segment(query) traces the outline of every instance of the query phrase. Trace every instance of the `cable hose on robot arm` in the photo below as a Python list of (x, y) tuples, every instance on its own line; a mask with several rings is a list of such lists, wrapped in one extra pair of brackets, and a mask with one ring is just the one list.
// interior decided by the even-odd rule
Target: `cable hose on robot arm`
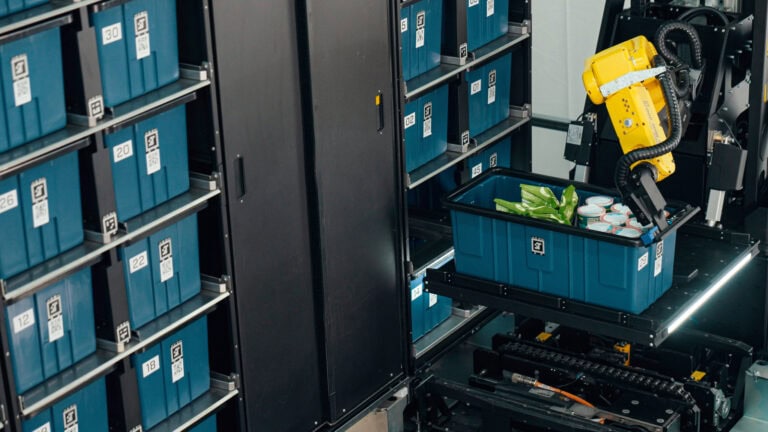
[[(669, 70), (658, 76), (668, 108), (670, 121), (670, 133), (666, 140), (656, 145), (634, 150), (622, 156), (617, 163), (615, 174), (615, 182), (618, 189), (623, 193), (627, 190), (627, 184), (629, 183), (630, 169), (633, 164), (642, 160), (650, 159), (661, 156), (674, 150), (678, 145), (682, 137), (682, 119), (679, 101), (676, 91), (673, 77)], [(666, 64), (660, 56), (655, 56), (654, 60), (655, 66), (665, 66)]]
[(656, 48), (663, 58), (674, 67), (678, 67), (684, 64), (680, 58), (671, 50), (667, 44), (667, 39), (670, 33), (675, 32), (682, 32), (686, 37), (690, 43), (692, 52), (693, 66), (696, 69), (701, 69), (703, 65), (702, 56), (702, 44), (697, 31), (691, 24), (679, 21), (671, 21), (661, 25), (657, 30), (655, 37)]

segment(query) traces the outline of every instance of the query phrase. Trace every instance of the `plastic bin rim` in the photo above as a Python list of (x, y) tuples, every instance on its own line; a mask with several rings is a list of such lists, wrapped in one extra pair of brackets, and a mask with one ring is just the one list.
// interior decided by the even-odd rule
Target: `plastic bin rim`
[[(611, 234), (588, 230), (569, 225), (540, 220), (523, 216), (475, 207), (468, 205), (454, 202), (454, 200), (491, 176), (499, 176), (514, 177), (562, 187), (572, 184), (578, 189), (604, 195), (619, 196), (615, 190), (605, 188), (576, 181), (565, 180), (559, 178), (496, 167), (487, 171), (456, 190), (443, 197), (442, 201), (449, 210), (458, 211), (479, 215), (558, 232), (635, 247), (648, 247), (641, 239), (632, 239)], [(694, 207), (689, 204), (678, 201), (669, 201), (668, 204), (681, 209), (676, 213), (678, 217), (669, 228), (656, 238), (652, 244), (660, 241), (687, 222), (700, 211), (700, 207)]]
[(91, 12), (94, 13), (102, 12), (102, 11), (116, 7), (129, 2), (130, 0), (109, 0), (104, 2), (95, 4), (91, 6)]
[(74, 20), (71, 14), (67, 14), (56, 18), (29, 26), (13, 32), (0, 36), (0, 45), (6, 44), (15, 41), (22, 39), (37, 33), (71, 24)]

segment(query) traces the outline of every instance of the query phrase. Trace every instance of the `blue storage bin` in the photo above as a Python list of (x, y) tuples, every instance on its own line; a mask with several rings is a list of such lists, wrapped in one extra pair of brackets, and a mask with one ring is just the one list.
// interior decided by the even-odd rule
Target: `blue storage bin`
[(456, 269), (459, 273), (634, 313), (640, 313), (671, 287), (677, 229), (698, 211), (682, 204), (677, 204), (673, 212), (672, 223), (661, 238), (647, 247), (640, 239), (632, 239), (495, 211), (494, 197), (512, 201), (520, 201), (520, 183), (551, 187), (558, 196), (568, 184), (574, 183), (582, 201), (588, 196), (611, 194), (611, 191), (580, 183), (500, 169), (495, 169), (487, 172), (448, 196), (446, 204), (451, 211)]
[(412, 328), (412, 341), (416, 341), (424, 335), (426, 331), (425, 326), (425, 299), (427, 296), (423, 289), (423, 276), (411, 280), (410, 285), (411, 306)]
[[(105, 432), (109, 431), (107, 412), (107, 392), (104, 378), (100, 378), (82, 389), (66, 397), (52, 407), (41, 412), (34, 417), (22, 422), (22, 432), (38, 432), (42, 430), (50, 432), (70, 432), (76, 430), (86, 432)], [(40, 429), (46, 427), (48, 429)]]
[(466, 72), (465, 77), (469, 94), (468, 100), (469, 120), (469, 131), (471, 137), (475, 137), (505, 120), (509, 117), (512, 54), (509, 53), (479, 68)]
[(131, 328), (139, 328), (163, 314), (190, 299), (200, 292), (201, 286), (198, 242), (197, 215), (194, 214), (180, 221), (128, 246), (119, 249), (118, 254), (123, 263), (128, 300)]
[(212, 415), (191, 429), (190, 428), (190, 432), (216, 432), (217, 430), (216, 415)]
[(467, 160), (467, 167), (471, 179), (490, 169), (495, 168), (511, 168), (511, 149), (512, 141), (510, 136), (490, 146), (471, 156)]
[(113, 173), (113, 181), (116, 194), (117, 215), (120, 221), (125, 221), (187, 191), (189, 187), (189, 176), (186, 122), (186, 107), (182, 105), (137, 123), (123, 127), (105, 136), (105, 142), (110, 151)]
[(208, 355), (208, 342), (207, 317), (202, 317), (142, 353), (132, 356), (132, 364), (136, 371), (142, 417), (142, 428), (148, 430), (179, 410), (210, 389), (210, 375)]
[(97, 46), (101, 71), (104, 101), (106, 106), (112, 107), (175, 81), (179, 78), (179, 67), (176, 7), (176, 0), (131, 0), (127, 2), (108, 2), (96, 6), (91, 16), (98, 40)]
[(2, 234), (0, 245), (0, 278), (6, 279), (78, 245), (83, 242), (82, 212), (80, 202), (80, 188), (77, 153), (71, 153), (56, 159), (33, 167), (15, 176), (0, 181), (0, 230)]
[(431, 331), (450, 317), (452, 306), (452, 299), (432, 293), (425, 293), (425, 314), (426, 320), (425, 329), (427, 333)]
[(96, 348), (96, 344), (91, 274), (90, 269), (85, 269), (34, 294), (8, 306), (6, 310), (7, 329), (11, 359), (17, 392), (22, 393), (39, 384), (94, 352)]
[(475, 50), (500, 37), (508, 32), (509, 14), (509, 0), (468, 0), (467, 13), (467, 45), (470, 52)]
[(44, 4), (49, 2), (49, 0), (0, 0), (0, 17), (2, 17), (25, 10), (39, 5)]
[(406, 171), (410, 172), (437, 157), (447, 150), (448, 106), (448, 86), (441, 86), (435, 90), (407, 103), (405, 107), (404, 123), (405, 143)]
[(63, 74), (60, 29), (56, 27), (27, 35), (22, 35), (32, 30), (22, 30), (19, 34), (19, 38), (0, 45), (0, 78), (2, 82), (3, 101), (0, 116), (0, 152), (6, 151), (66, 127), (66, 109)]
[(401, 47), (403, 78), (409, 80), (440, 65), (443, 13), (443, 0), (422, 0), (401, 9), (401, 21), (400, 25), (401, 35)]

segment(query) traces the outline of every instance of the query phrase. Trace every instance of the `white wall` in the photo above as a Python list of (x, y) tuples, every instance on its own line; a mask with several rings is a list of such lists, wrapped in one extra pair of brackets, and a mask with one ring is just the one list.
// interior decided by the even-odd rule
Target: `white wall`
[[(585, 94), (581, 80), (584, 62), (590, 55), (594, 54), (603, 13), (604, 0), (531, 0), (532, 13), (533, 99), (533, 113), (567, 119), (575, 119), (582, 111), (585, 100)], [(562, 177), (567, 177), (571, 164), (562, 158), (566, 133), (533, 128), (533, 168), (535, 172)]]

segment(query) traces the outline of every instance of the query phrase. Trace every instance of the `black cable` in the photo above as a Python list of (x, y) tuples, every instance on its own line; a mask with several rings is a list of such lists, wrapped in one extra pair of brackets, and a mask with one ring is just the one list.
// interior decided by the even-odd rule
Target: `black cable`
[(679, 21), (670, 21), (661, 25), (657, 30), (655, 37), (656, 47), (663, 58), (674, 67), (680, 67), (684, 65), (683, 61), (671, 50), (667, 44), (668, 37), (670, 33), (677, 32), (684, 34), (689, 41), (692, 52), (693, 66), (696, 69), (701, 69), (703, 65), (702, 56), (702, 44), (697, 31), (691, 24)]
[(718, 17), (722, 21), (724, 25), (728, 25), (730, 21), (728, 17), (722, 12), (712, 7), (703, 6), (697, 8), (691, 9), (678, 16), (678, 20), (690, 22), (694, 18), (698, 16), (707, 14)]
[[(671, 127), (669, 136), (662, 142), (653, 146), (637, 149), (622, 156), (617, 163), (614, 177), (617, 187), (623, 193), (627, 191), (627, 185), (629, 181), (630, 168), (632, 164), (642, 160), (655, 158), (670, 152), (674, 150), (678, 145), (682, 137), (682, 119), (680, 106), (671, 72), (667, 71), (658, 76), (668, 108)], [(655, 66), (665, 66), (666, 64), (660, 55), (654, 58)]]

